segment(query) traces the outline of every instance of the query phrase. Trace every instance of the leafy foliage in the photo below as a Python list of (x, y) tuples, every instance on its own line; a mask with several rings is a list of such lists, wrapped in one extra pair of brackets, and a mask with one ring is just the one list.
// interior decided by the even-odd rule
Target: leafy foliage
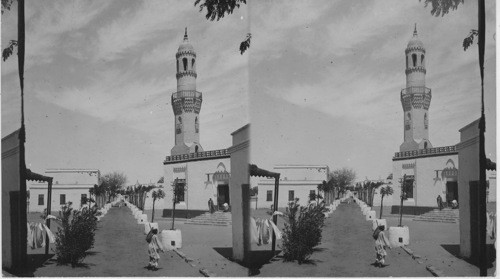
[(474, 37), (479, 35), (478, 30), (472, 29), (469, 34), (463, 41), (463, 47), (465, 52), (471, 45), (472, 45), (474, 41)]
[(70, 264), (74, 267), (80, 264), (86, 256), (86, 251), (92, 248), (94, 244), (95, 231), (97, 227), (97, 207), (89, 208), (84, 208), (80, 211), (71, 209), (71, 202), (61, 207), (60, 217), (62, 221), (62, 227), (58, 229), (56, 241), (56, 252), (58, 264)]
[(6, 10), (10, 10), (12, 4), (14, 0), (2, 0), (1, 3), (1, 14), (3, 14)]
[(380, 192), (381, 196), (381, 200), (380, 215), (379, 219), (382, 219), (383, 207), (383, 200), (385, 196), (388, 196), (393, 194), (394, 192), (392, 187), (388, 185), (385, 187), (381, 188)]
[[(9, 44), (2, 52), (2, 57), (3, 61), (5, 61), (13, 54), (14, 48), (15, 46), (16, 48), (18, 43), (17, 40), (10, 40)], [(3, 9), (2, 12), (3, 14)]]
[(240, 52), (241, 56), (248, 48), (250, 48), (251, 37), (251, 33), (248, 33), (245, 40), (240, 43)]
[(239, 8), (241, 4), (246, 4), (246, 0), (204, 0), (200, 5), (201, 0), (196, 0), (194, 4), (196, 6), (199, 4), (200, 11), (201, 13), (205, 7), (207, 11), (206, 19), (213, 21), (216, 19), (218, 22), (222, 18), (227, 14), (232, 14), (235, 8)]
[[(246, 4), (246, 0), (195, 0), (194, 6), (197, 6), (199, 3), (199, 11), (202, 12), (206, 8), (207, 12), (205, 18), (212, 21), (216, 20), (218, 21), (226, 15), (232, 14), (235, 8), (240, 8), (241, 4)], [(244, 41), (241, 42), (239, 48), (241, 54), (243, 54), (246, 50), (250, 48), (251, 37), (251, 33), (248, 33)]]
[(328, 210), (323, 202), (319, 203), (312, 203), (307, 206), (300, 206), (298, 203), (299, 199), (297, 198), (289, 203), (284, 216), (286, 220), (285, 227), (283, 231), (283, 239), (281, 247), (283, 252), (284, 261), (292, 261), (297, 260), (299, 264), (307, 261), (313, 252), (313, 248), (321, 243), (321, 235), (324, 224), (325, 218), (324, 212)]
[(108, 201), (109, 202), (111, 198), (116, 197), (120, 190), (127, 181), (127, 178), (125, 174), (120, 172), (114, 171), (115, 172), (104, 174), (101, 178), (101, 185), (103, 185), (106, 192), (107, 193)]
[(334, 170), (331, 174), (331, 182), (334, 188), (337, 189), (337, 198), (347, 190), (347, 187), (351, 185), (354, 181), (356, 177), (356, 173), (353, 169), (347, 168), (343, 167), (345, 168)]
[(153, 203), (152, 216), (151, 222), (154, 222), (155, 202), (155, 201), (161, 199), (165, 198), (165, 192), (161, 189), (159, 189), (152, 192)]
[[(465, 0), (424, 0), (425, 6), (426, 8), (430, 3), (432, 7), (431, 12), (432, 16), (443, 16), (449, 13), (450, 10), (455, 10), (458, 8), (459, 4), (463, 4)], [(418, 0), (421, 1), (423, 0)]]

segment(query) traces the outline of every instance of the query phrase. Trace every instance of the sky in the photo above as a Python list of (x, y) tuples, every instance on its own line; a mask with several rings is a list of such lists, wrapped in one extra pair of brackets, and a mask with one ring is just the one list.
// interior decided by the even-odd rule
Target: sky
[[(26, 5), (26, 36), (25, 95), (27, 136), (26, 149), (27, 167), (42, 174), (47, 168), (98, 168), (103, 173), (119, 170), (127, 175), (129, 184), (155, 182), (163, 175), (163, 161), (174, 144), (174, 119), (169, 97), (176, 90), (175, 54), (187, 27), (190, 41), (197, 53), (197, 89), (204, 94), (200, 118), (200, 141), (205, 151), (231, 147), (231, 133), (251, 121), (251, 163), (270, 170), (277, 164), (303, 164), (328, 165), (331, 170), (349, 166), (356, 171), (358, 179), (386, 178), (392, 171), (392, 157), (403, 141), (403, 113), (400, 101), (400, 90), (406, 86), (404, 51), (417, 23), (418, 37), (426, 47), (426, 86), (433, 90), (429, 116), (430, 140), (434, 147), (454, 145), (459, 142), (459, 129), (478, 118), (480, 105), (480, 86), (476, 44), (464, 53), (461, 42), (477, 24), (477, 3), (469, 1), (443, 17), (434, 17), (420, 0), (351, 1), (303, 0), (250, 1), (219, 21), (208, 21), (193, 1), (147, 1), (27, 0)], [(487, 156), (496, 162), (495, 35), (495, 1), (487, 0), (485, 83), (487, 125), (486, 148)], [(20, 98), (17, 61), (14, 56), (1, 64), (1, 96), (2, 138), (20, 127)], [(17, 36), (16, 4), (2, 16), (2, 49)], [(250, 31), (253, 35), (250, 49), (242, 56), (238, 50), (239, 44)]]
[[(128, 184), (156, 182), (163, 176), (163, 161), (174, 145), (174, 118), (170, 100), (172, 93), (176, 91), (175, 56), (187, 26), (190, 41), (197, 53), (197, 90), (203, 93), (203, 102), (200, 117), (200, 140), (204, 150), (223, 149), (231, 146), (231, 133), (249, 122), (248, 107), (248, 55), (239, 54), (239, 44), (249, 31), (247, 15), (248, 9), (245, 5), (220, 21), (209, 22), (193, 1), (147, 1), (117, 0), (95, 1), (79, 0), (41, 1), (29, 0), (25, 2), (26, 24), (25, 100), (27, 140), (26, 145), (26, 164), (32, 171), (43, 173), (48, 168), (98, 168), (102, 174), (114, 171), (124, 172), (128, 179)], [(20, 94), (16, 55), (1, 63), (1, 100), (2, 138), (20, 127)], [(2, 15), (2, 49), (6, 47), (9, 41), (17, 38), (17, 4), (13, 3), (12, 10)]]
[[(392, 158), (403, 141), (403, 112), (400, 100), (401, 89), (406, 87), (405, 66), (405, 49), (417, 23), (418, 36), (426, 48), (426, 86), (432, 89), (432, 99), (429, 112), (429, 139), (434, 147), (454, 145), (459, 142), (459, 129), (480, 117), (480, 83), (477, 44), (464, 53), (462, 42), (471, 29), (477, 28), (477, 1), (469, 1), (442, 17), (433, 17), (423, 1), (413, 0), (355, 1), (298, 0), (252, 1), (249, 10), (252, 39), (249, 62), (250, 88), (249, 93), (252, 128), (251, 160), (261, 168), (270, 169), (277, 164), (303, 164), (328, 165), (332, 170), (348, 166), (356, 171), (358, 180), (386, 178), (392, 171)], [(495, 1), (486, 0), (485, 100), (487, 125), (486, 155), (496, 162), (496, 117), (495, 80), (496, 74), (495, 35)]]

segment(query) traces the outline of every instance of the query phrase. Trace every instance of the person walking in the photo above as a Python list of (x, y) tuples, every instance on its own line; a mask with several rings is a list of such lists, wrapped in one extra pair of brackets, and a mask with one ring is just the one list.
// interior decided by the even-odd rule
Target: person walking
[(387, 255), (387, 253), (385, 249), (386, 248), (392, 249), (388, 240), (384, 233), (385, 227), (386, 226), (382, 225), (377, 227), (373, 234), (373, 236), (375, 240), (376, 260), (374, 264), (375, 266), (380, 267), (384, 267), (390, 265), (385, 263), (385, 258)]
[(438, 195), (437, 199), (437, 203), (439, 210), (442, 210), (443, 206), (443, 204), (442, 199), (440, 195)]
[(157, 228), (153, 228), (147, 236), (146, 239), (148, 243), (148, 248), (149, 260), (148, 269), (154, 270), (154, 271), (158, 270), (158, 262), (160, 258), (158, 251), (164, 252), (165, 251), (163, 245), (157, 236), (158, 230)]

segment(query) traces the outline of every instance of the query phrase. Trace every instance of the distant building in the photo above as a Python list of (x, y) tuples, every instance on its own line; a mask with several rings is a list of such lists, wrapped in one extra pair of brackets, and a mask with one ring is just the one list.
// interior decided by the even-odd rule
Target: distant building
[[(323, 193), (319, 193), (317, 187), (324, 181), (329, 181), (329, 167), (325, 165), (278, 165), (274, 167), (273, 172), (280, 173), (278, 208), (286, 207), (289, 201), (293, 201), (295, 198), (299, 198), (299, 203), (303, 205), (307, 204), (309, 202), (311, 195), (315, 196), (319, 194), (323, 195)], [(258, 191), (257, 208), (270, 208), (274, 201), (274, 189), (275, 179), (263, 179), (258, 182)]]
[[(90, 198), (89, 190), (99, 182), (100, 172), (98, 169), (47, 169), (44, 174), (53, 178), (51, 205), (52, 211), (58, 211), (61, 205), (72, 201), (72, 208), (79, 208), (81, 205), (81, 201), (82, 197)], [(29, 212), (43, 212), (47, 205), (47, 193), (48, 187), (47, 183), (36, 182), (29, 185)]]

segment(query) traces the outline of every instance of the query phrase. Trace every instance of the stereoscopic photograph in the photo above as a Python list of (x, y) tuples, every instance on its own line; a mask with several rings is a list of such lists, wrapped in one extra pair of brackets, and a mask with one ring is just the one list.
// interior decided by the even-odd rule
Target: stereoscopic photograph
[(492, 0), (166, 0), (2, 0), (1, 21), (2, 245), (2, 276), (9, 277), (470, 277), (496, 276), (496, 101), (496, 2)]

